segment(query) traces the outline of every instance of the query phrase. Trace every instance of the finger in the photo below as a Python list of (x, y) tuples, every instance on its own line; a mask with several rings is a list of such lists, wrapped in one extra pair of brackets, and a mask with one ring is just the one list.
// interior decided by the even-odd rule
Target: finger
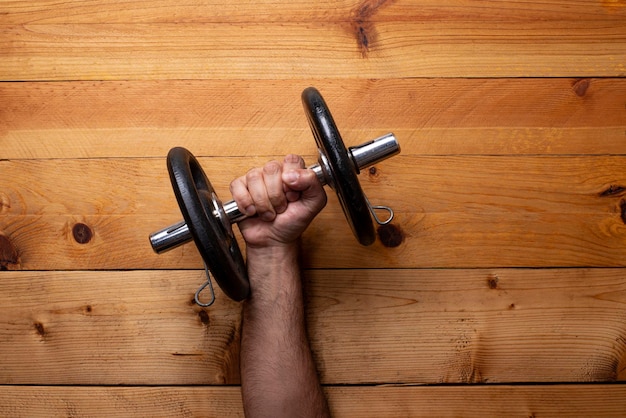
[[(290, 154), (285, 156), (283, 166), (283, 172), (288, 172), (304, 168), (305, 164), (304, 160), (301, 156), (294, 154)], [(300, 192), (295, 190), (291, 189), (287, 183), (284, 183), (284, 188), (285, 194), (287, 201), (292, 202), (297, 201), (300, 197)]]
[(314, 171), (310, 169), (299, 168), (301, 169), (283, 170), (283, 182), (292, 190), (301, 192), (311, 188), (322, 188), (322, 186)]
[(283, 165), (283, 169), (284, 171), (289, 170), (303, 168), (305, 167), (305, 163), (303, 158), (301, 156), (294, 154), (288, 154), (284, 159)]
[(245, 177), (241, 177), (232, 181), (229, 188), (232, 196), (236, 203), (240, 211), (248, 217), (253, 216), (256, 212), (253, 199), (248, 190), (248, 187), (245, 180)]
[(282, 179), (282, 165), (276, 161), (269, 161), (263, 168), (263, 174), (266, 191), (273, 211), (276, 213), (281, 213), (285, 211), (287, 207), (287, 202), (283, 186), (284, 186)]
[(274, 219), (275, 215), (274, 207), (269, 198), (265, 180), (264, 172), (263, 168), (256, 168), (249, 171), (246, 175), (246, 180), (248, 191), (251, 195), (256, 213), (262, 220), (270, 221)]
[(295, 192), (299, 192), (301, 200), (308, 205), (310, 204), (313, 209), (318, 210), (322, 208), (326, 203), (326, 195), (323, 189), (323, 187), (313, 170), (307, 169), (298, 169), (284, 172), (283, 176), (283, 180), (287, 185), (291, 189)]

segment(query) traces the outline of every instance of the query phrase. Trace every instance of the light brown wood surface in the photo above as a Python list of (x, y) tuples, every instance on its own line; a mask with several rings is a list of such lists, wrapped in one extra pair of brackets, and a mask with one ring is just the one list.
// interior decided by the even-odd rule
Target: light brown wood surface
[[(398, 214), (392, 232), (399, 245), (389, 248), (388, 240), (382, 238), (372, 247), (357, 246), (334, 195), (304, 237), (305, 265), (311, 268), (458, 267), (522, 267), (623, 266), (626, 261), (626, 207), (623, 187), (626, 183), (626, 158), (620, 156), (413, 156), (408, 152), (381, 164), (374, 174), (367, 170), (361, 177), (364, 189), (375, 201), (391, 206)], [(184, 246), (163, 255), (155, 255), (148, 244), (148, 234), (182, 219), (169, 184), (165, 165), (161, 159), (43, 159), (0, 162), (5, 177), (1, 181), (7, 221), (3, 229), (20, 258), (9, 268), (34, 269), (99, 269), (200, 268), (202, 263), (193, 245)], [(218, 176), (227, 172), (245, 173), (247, 166), (259, 165), (269, 157), (242, 158), (210, 157), (199, 159), (213, 178), (219, 195), (227, 196), (230, 177)], [(94, 237), (86, 243), (77, 242), (72, 229), (81, 224), (87, 226)]]
[(86, 1), (0, 0), (0, 417), (79, 416), (242, 417), (238, 367), (241, 306), (217, 291), (217, 304), (204, 310), (191, 301), (205, 278), (202, 261), (192, 243), (158, 256), (150, 248), (147, 235), (181, 219), (168, 179), (164, 158), (171, 146), (187, 146), (199, 159), (223, 201), (227, 201), (229, 181), (270, 159), (297, 152), (314, 164), (318, 154), (301, 106), (300, 92), (308, 86), (320, 88), (349, 147), (393, 131), (401, 144), (401, 154), (360, 173), (361, 182), (372, 203), (390, 205), (397, 215), (390, 228), (380, 230), (374, 246), (362, 248), (353, 238), (330, 188), (328, 205), (304, 235), (303, 246), (308, 327), (315, 359), (333, 414), (338, 417), (617, 417), (626, 415), (626, 3), (622, 0), (462, 1), (407, 0), (319, 1), (90, 0)]
[[(623, 269), (472, 269), (307, 270), (305, 281), (308, 298), (308, 325), (323, 384), (415, 384), (541, 382), (612, 382), (626, 378), (626, 340), (623, 335), (626, 306), (626, 282)], [(191, 302), (195, 291), (204, 281), (204, 271), (149, 271), (117, 272), (6, 272), (0, 288), (1, 338), (0, 357), (11, 360), (0, 371), (2, 381), (13, 384), (104, 384), (108, 385), (237, 384), (240, 306), (219, 294), (217, 305), (203, 310)]]
[[(523, 417), (556, 416), (570, 418), (584, 416), (623, 417), (626, 395), (622, 385), (607, 385), (493, 386), (481, 386), (423, 387), (408, 386), (366, 387), (330, 387), (325, 390), (334, 416), (381, 417), (444, 417), (473, 416)], [(129, 418), (151, 416), (243, 417), (239, 389), (231, 387), (163, 387), (156, 388), (134, 387), (72, 387), (9, 387), (0, 392), (0, 413), (17, 417), (81, 416), (106, 417), (121, 415)]]
[[(260, 79), (333, 77), (352, 78), (429, 77), (493, 77), (534, 76), (612, 76), (626, 72), (623, 44), (626, 30), (623, 21), (577, 21), (561, 26), (550, 21), (522, 24), (505, 21), (485, 27), (483, 22), (468, 23), (424, 22), (403, 21), (370, 23), (368, 29), (353, 22), (258, 23), (238, 24), (227, 23), (127, 24), (46, 24), (6, 25), (0, 46), (0, 53), (7, 58), (0, 72), (0, 79), (65, 80), (75, 77), (82, 80), (105, 80), (170, 78), (197, 79), (218, 73), (226, 79)], [(593, 58), (586, 55), (587, 49), (593, 50)]]
[[(577, 78), (519, 78), (515, 79), (420, 79), (352, 80), (325, 79), (274, 81), (175, 80), (157, 81), (0, 83), (0, 101), (6, 105), (0, 115), (0, 131), (3, 136), (2, 158), (15, 159), (49, 159), (127, 157), (163, 157), (174, 144), (187, 147), (199, 155), (235, 157), (274, 156), (278, 150), (314, 156), (315, 146), (301, 106), (300, 92), (310, 85), (315, 85), (324, 95), (347, 145), (356, 145), (393, 130), (400, 140), (403, 155), (599, 155), (624, 153), (624, 102), (626, 83), (622, 78), (595, 79)], [(241, 173), (234, 168), (225, 173), (225, 181)]]
[(503, 6), (497, 1), (483, 1), (470, 5), (454, 1), (438, 2), (407, 1), (403, 2), (365, 0), (361, 2), (319, 5), (312, 3), (271, 2), (247, 3), (245, 8), (234, 5), (190, 3), (183, 7), (163, 1), (147, 8), (145, 2), (106, 2), (103, 8), (95, 1), (76, 7), (71, 3), (61, 10), (51, 11), (44, 2), (10, 4), (0, 47), (0, 53), (7, 58), (0, 70), (0, 79), (10, 80), (18, 78), (32, 80), (102, 79), (207, 78), (262, 79), (332, 77), (351, 78), (568, 76), (612, 76), (626, 72), (624, 11), (622, 1), (579, 2), (573, 7), (561, 1), (550, 1), (534, 4), (525, 1)]

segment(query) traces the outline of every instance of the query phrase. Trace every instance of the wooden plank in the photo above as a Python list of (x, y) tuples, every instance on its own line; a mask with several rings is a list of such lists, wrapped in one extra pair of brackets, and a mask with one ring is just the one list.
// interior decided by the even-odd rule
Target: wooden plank
[[(497, 386), (357, 387), (325, 387), (333, 416), (338, 417), (475, 417), (553, 417), (576, 418), (581, 416), (608, 417), (622, 417), (626, 406), (626, 388), (622, 385), (562, 385), (545, 386)], [(190, 416), (219, 417), (243, 417), (239, 387), (60, 387), (40, 386), (34, 387), (4, 386), (0, 392), (0, 414), (13, 417), (65, 416), (70, 415), (96, 417), (124, 416), (129, 418), (151, 416), (185, 417)]]
[[(434, 157), (419, 157), (400, 155), (361, 175), (364, 190), (374, 202), (388, 204), (397, 212), (393, 227), (381, 229), (379, 240), (372, 247), (362, 247), (354, 240), (335, 197), (331, 191), (328, 205), (305, 234), (304, 245), (307, 268), (446, 267), (482, 267), (623, 266), (626, 259), (624, 241), (626, 169), (626, 158), (615, 156), (579, 157)], [(154, 159), (90, 159), (86, 160), (45, 160), (1, 161), (0, 193), (3, 213), (0, 226), (7, 252), (18, 255), (2, 263), (7, 269), (107, 269), (200, 268), (202, 264), (193, 245), (184, 246), (163, 255), (153, 254), (147, 239), (149, 234), (183, 219), (174, 199), (163, 161)], [(233, 176), (265, 161), (260, 158), (206, 158), (201, 160), (223, 201), (229, 200), (228, 184)], [(86, 229), (89, 240), (84, 238), (74, 227)], [(335, 257), (339, 249), (343, 257)]]
[(70, 387), (30, 386), (1, 386), (0, 391), (0, 415), (8, 417), (20, 418), (81, 416), (80, 417), (103, 417), (123, 416), (128, 418), (153, 416), (154, 417), (223, 417), (244, 418), (239, 387), (94, 387), (74, 386)]
[[(407, 215), (462, 212), (469, 215), (504, 213), (606, 214), (615, 215), (615, 204), (626, 192), (626, 156), (560, 156), (556, 157), (478, 156), (418, 156), (401, 154), (393, 157), (369, 170), (364, 170), (359, 176), (363, 189), (376, 198), (387, 202)], [(3, 174), (0, 183), (3, 199), (3, 214), (11, 216), (28, 215), (91, 215), (138, 216), (168, 215), (176, 216), (179, 212), (169, 179), (165, 159), (120, 158), (116, 159), (20, 160), (0, 161), (0, 168)], [(244, 158), (218, 157), (197, 157), (218, 194), (224, 202), (231, 200), (229, 185), (234, 178), (245, 174), (250, 168), (262, 165), (272, 159), (282, 159), (282, 154), (273, 156)], [(337, 214), (341, 209), (332, 202), (323, 210)], [(312, 165), (316, 161), (312, 155), (304, 155)], [(332, 190), (326, 187), (328, 194), (334, 196)]]
[(625, 404), (623, 397), (624, 385), (609, 386), (605, 385), (558, 385), (556, 386), (478, 386), (444, 387), (373, 387), (369, 388), (333, 387), (327, 389), (332, 412), (339, 416), (369, 417), (374, 416), (401, 417), (567, 417), (593, 416), (598, 417), (622, 417)]
[(389, 2), (342, 0), (335, 1), (321, 0), (314, 3), (303, 0), (285, 0), (243, 1), (237, 2), (212, 0), (209, 5), (206, 1), (196, 0), (179, 1), (174, 4), (168, 0), (90, 0), (66, 3), (61, 7), (48, 0), (15, 0), (1, 4), (3, 24), (62, 23), (136, 23), (227, 22), (232, 23), (302, 21), (410, 20), (431, 21), (482, 21), (487, 22), (509, 20), (520, 22), (533, 22), (539, 19), (557, 21), (579, 20), (582, 16), (590, 20), (617, 20), (624, 17), (623, 5), (616, 1), (579, 1), (575, 2), (560, 0), (502, 2), (491, 0), (478, 0), (467, 3), (454, 0), (405, 0)]
[(148, 384), (166, 381), (170, 384), (193, 384), (202, 383), (221, 384), (238, 382), (239, 335), (241, 322), (240, 305), (228, 300), (219, 290), (217, 300), (210, 310), (203, 310), (193, 302), (194, 293), (205, 280), (204, 271), (132, 272), (51, 272), (14, 275), (3, 271), (1, 284), (4, 303), (0, 331), (0, 338), (3, 342), (0, 379), (4, 383), (38, 383), (46, 381), (52, 384), (75, 381), (80, 384)]
[(0, 156), (7, 159), (131, 157), (164, 157), (171, 146), (181, 145), (208, 156), (270, 156), (279, 151), (313, 155), (315, 146), (300, 103), (300, 92), (309, 85), (316, 85), (325, 97), (347, 145), (356, 145), (390, 131), (396, 133), (404, 154), (431, 155), (487, 154), (491, 155), (626, 154), (626, 115), (624, 111), (626, 81), (622, 79), (463, 79), (438, 80), (411, 79), (370, 81), (348, 80), (319, 80), (272, 82), (262, 81), (218, 81), (0, 83), (0, 100), (5, 106), (0, 115)]
[[(379, 229), (377, 242), (368, 247), (359, 246), (341, 215), (325, 212), (316, 219), (303, 238), (304, 266), (308, 268), (430, 268), (529, 267), (616, 267), (625, 265), (624, 226), (619, 214), (508, 214), (504, 212), (473, 215), (460, 213), (408, 214), (398, 213), (393, 227)], [(12, 216), (2, 228), (2, 253), (17, 254), (1, 261), (2, 268), (11, 270), (102, 269), (198, 269), (204, 266), (194, 244), (190, 243), (160, 255), (153, 253), (148, 241), (149, 234), (181, 220), (181, 216), (98, 216), (55, 215), (51, 216)]]
[(625, 273), (623, 269), (528, 270), (523, 269), (457, 270), (351, 270), (332, 274), (326, 271), (312, 271), (307, 282), (309, 298), (309, 330), (314, 337), (312, 341), (323, 380), (329, 382), (354, 381), (356, 374), (360, 382), (428, 383), (606, 381), (623, 380), (626, 372), (626, 325), (624, 321)]
[[(622, 269), (358, 270), (318, 270), (305, 272), (309, 332), (321, 379), (326, 384), (416, 383), (606, 382), (626, 379), (626, 271)], [(75, 272), (0, 272), (0, 384), (104, 385), (238, 384), (240, 306), (219, 293), (215, 307), (203, 310), (189, 302), (202, 279), (202, 271), (83, 271)]]
[(204, 79), (272, 79), (349, 78), (368, 79), (416, 77), (616, 77), (625, 74), (626, 44), (624, 20), (589, 20), (516, 22), (505, 20), (489, 24), (481, 21), (441, 22), (436, 20), (414, 21), (409, 19), (399, 21), (363, 22), (286, 22), (218, 23), (38, 24), (0, 26), (0, 53), (4, 58), (0, 64), (0, 81), (53, 80)]

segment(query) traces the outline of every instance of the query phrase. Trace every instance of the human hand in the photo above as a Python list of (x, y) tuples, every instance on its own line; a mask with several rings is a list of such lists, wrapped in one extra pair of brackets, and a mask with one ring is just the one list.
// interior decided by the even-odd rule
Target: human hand
[(291, 154), (285, 157), (283, 162), (271, 161), (261, 167), (252, 169), (245, 175), (234, 180), (230, 186), (231, 193), (240, 211), (249, 217), (238, 224), (248, 248), (257, 248), (283, 246), (294, 244), (313, 219), (326, 204), (327, 200), (323, 187), (312, 170), (305, 169), (304, 160), (299, 156)]

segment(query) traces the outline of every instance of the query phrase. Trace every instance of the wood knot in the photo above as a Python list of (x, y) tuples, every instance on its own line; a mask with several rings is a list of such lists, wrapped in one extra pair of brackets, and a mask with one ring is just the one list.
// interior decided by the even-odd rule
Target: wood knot
[(380, 8), (394, 2), (389, 0), (362, 0), (352, 13), (356, 19), (360, 19), (362, 20), (369, 19), (377, 13)]
[(371, 48), (376, 36), (375, 28), (373, 23), (363, 20), (358, 20), (352, 23), (352, 30), (356, 39), (357, 47), (360, 52), (362, 58), (367, 58)]
[(41, 338), (45, 338), (47, 334), (47, 331), (44, 326), (41, 322), (35, 322), (33, 325), (34, 328), (37, 333)]
[(624, 224), (626, 224), (626, 199), (622, 199), (620, 203), (620, 213), (621, 219)]
[(4, 193), (0, 193), (0, 213), (4, 213), (9, 211), (11, 207), (11, 202), (9, 196)]
[(0, 270), (8, 270), (11, 265), (19, 265), (19, 259), (17, 250), (11, 241), (7, 236), (0, 232)]
[(609, 186), (606, 190), (602, 191), (599, 195), (601, 197), (609, 197), (619, 195), (625, 192), (626, 190), (623, 186), (619, 185), (609, 185)]
[(351, 12), (352, 30), (356, 39), (358, 48), (363, 58), (367, 58), (369, 52), (376, 42), (377, 34), (372, 18), (381, 8), (392, 3), (392, 1), (386, 0), (364, 0)]
[(377, 233), (380, 240), (383, 246), (390, 248), (394, 248), (401, 245), (405, 238), (405, 234), (400, 227), (396, 226), (392, 224), (386, 224), (378, 227)]
[(93, 233), (90, 227), (83, 223), (76, 223), (72, 229), (72, 233), (75, 240), (77, 242), (80, 244), (84, 244), (89, 243), (93, 236)]
[(492, 289), (498, 289), (499, 278), (496, 274), (495, 276), (488, 278), (487, 283), (489, 288)]
[(572, 88), (576, 95), (580, 97), (584, 97), (586, 94), (589, 87), (591, 83), (590, 79), (586, 78), (585, 79), (581, 79), (577, 80), (572, 84)]
[(381, 171), (374, 166), (373, 166), (369, 168), (368, 167), (367, 174), (368, 180), (374, 183), (376, 183), (380, 181)]
[(209, 326), (210, 322), (210, 318), (208, 313), (204, 310), (200, 310), (198, 313), (199, 318), (201, 322), (204, 326)]

